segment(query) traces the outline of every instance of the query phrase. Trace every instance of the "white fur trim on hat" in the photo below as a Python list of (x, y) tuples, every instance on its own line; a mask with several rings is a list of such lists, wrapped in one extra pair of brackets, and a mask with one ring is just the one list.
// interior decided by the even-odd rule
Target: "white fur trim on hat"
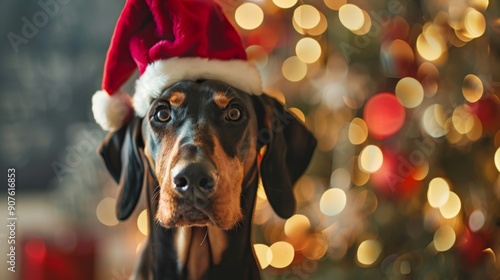
[(112, 132), (120, 129), (128, 118), (132, 115), (133, 109), (131, 96), (129, 94), (122, 92), (118, 92), (110, 96), (106, 91), (102, 90), (95, 93), (92, 98), (92, 109), (95, 120), (103, 129)]
[(221, 60), (193, 57), (176, 57), (167, 59), (156, 61), (148, 65), (145, 71), (136, 82), (135, 91), (133, 101), (136, 115), (141, 117), (145, 116), (153, 99), (157, 98), (167, 87), (182, 80), (212, 79), (222, 81), (234, 87), (251, 94), (260, 95), (262, 92), (261, 80), (259, 72), (255, 66), (244, 60)]

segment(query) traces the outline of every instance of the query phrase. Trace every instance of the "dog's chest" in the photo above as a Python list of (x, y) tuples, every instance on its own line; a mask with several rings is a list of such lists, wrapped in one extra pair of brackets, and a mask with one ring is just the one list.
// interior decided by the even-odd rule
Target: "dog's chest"
[(174, 238), (174, 243), (178, 258), (178, 273), (182, 275), (183, 272), (188, 272), (187, 279), (202, 279), (209, 268), (211, 266), (219, 264), (227, 247), (227, 237), (225, 232), (215, 227), (182, 227), (177, 229)]

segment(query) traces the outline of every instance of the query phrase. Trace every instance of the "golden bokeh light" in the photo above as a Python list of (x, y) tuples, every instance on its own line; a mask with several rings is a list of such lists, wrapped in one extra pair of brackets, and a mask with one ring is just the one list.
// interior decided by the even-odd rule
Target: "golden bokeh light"
[(464, 43), (470, 42), (470, 41), (475, 38), (471, 38), (473, 37), (468, 33), (468, 31), (464, 29), (457, 29), (459, 30), (455, 30), (455, 32), (454, 32), (457, 38)]
[(471, 231), (476, 232), (480, 230), (485, 224), (486, 219), (485, 215), (483, 211), (479, 209), (476, 209), (470, 214), (468, 224)]
[(266, 88), (265, 90), (266, 94), (273, 97), (279, 101), (280, 103), (284, 104), (288, 103), (286, 101), (286, 97), (284, 93), (278, 89), (276, 88)]
[(331, 173), (330, 180), (330, 186), (333, 188), (338, 188), (346, 190), (350, 187), (351, 180), (351, 176), (348, 170), (344, 168), (339, 168), (335, 170)]
[(452, 121), (452, 119), (451, 117), (446, 120), (444, 128), (445, 130), (445, 135), (448, 142), (452, 144), (456, 144), (460, 142), (463, 138), (463, 134), (459, 133), (455, 128), (455, 126)]
[(295, 9), (293, 16), (293, 20), (296, 22), (299, 27), (306, 29), (311, 29), (318, 25), (320, 21), (320, 14), (318, 10), (313, 6), (309, 5), (301, 5)]
[(284, 231), (287, 236), (291, 238), (299, 237), (305, 235), (309, 229), (311, 225), (309, 220), (306, 216), (298, 214), (295, 215), (291, 217), (285, 222)]
[(282, 73), (284, 77), (288, 80), (293, 82), (297, 82), (301, 80), (306, 76), (307, 72), (307, 65), (301, 60), (297, 57), (293, 56), (288, 58), (283, 62), (282, 69)]
[(448, 250), (454, 245), (456, 238), (455, 232), (454, 231), (452, 227), (448, 225), (443, 225), (435, 232), (433, 240), (433, 244), (436, 250), (440, 252), (443, 252)]
[(364, 11), (357, 6), (353, 4), (346, 4), (339, 8), (339, 19), (343, 26), (352, 31), (355, 31), (360, 29), (363, 27), (365, 18), (363, 12)]
[(249, 61), (255, 64), (255, 65), (258, 69), (262, 69), (266, 67), (269, 59), (269, 55), (268, 54), (264, 48), (258, 45), (252, 45), (248, 47), (247, 46), (246, 50), (248, 61)]
[(472, 128), (471, 124), (474, 124), (466, 121), (472, 116), (470, 112), (466, 107), (462, 105), (455, 108), (452, 114), (452, 123), (456, 131), (461, 134), (465, 134), (469, 132)]
[[(324, 33), (326, 30), (328, 26), (328, 22), (326, 16), (322, 13), (320, 11), (320, 20), (318, 24), (314, 27), (310, 29), (304, 29), (304, 32), (309, 35), (314, 36), (318, 36)], [(293, 20), (292, 22), (295, 24), (295, 23)]]
[(364, 35), (368, 33), (371, 29), (372, 25), (371, 17), (370, 16), (366, 11), (362, 10), (363, 16), (363, 22), (362, 26), (358, 29), (356, 30), (352, 30), (353, 33), (357, 35)]
[(441, 44), (429, 42), (422, 34), (417, 37), (417, 42), (416, 44), (418, 53), (425, 59), (429, 61), (433, 61), (436, 60), (442, 55), (443, 51)]
[(329, 8), (336, 11), (340, 9), (341, 7), (347, 3), (347, 0), (324, 0), (325, 5)]
[(486, 21), (483, 15), (483, 14), (476, 10), (471, 8), (468, 8), (464, 19), (464, 25), (465, 29), (469, 35), (473, 38), (477, 38), (483, 35), (486, 29)]
[(270, 249), (272, 253), (272, 259), (270, 260), (270, 264), (272, 267), (279, 268), (284, 268), (291, 264), (294, 258), (295, 254), (295, 253), (294, 249), (292, 245), (284, 241), (278, 241), (270, 246)]
[(261, 269), (264, 269), (268, 267), (272, 258), (272, 252), (268, 246), (264, 244), (254, 244), (253, 246), (256, 257)]
[(459, 196), (455, 193), (451, 191), (450, 190), (448, 199), (443, 205), (439, 206), (439, 209), (441, 214), (444, 218), (449, 219), (453, 218), (457, 215), (458, 215), (461, 209), (461, 202)]
[(417, 38), (416, 44), (417, 50), (421, 57), (429, 61), (434, 61), (440, 58), (446, 50), (446, 43), (438, 27), (437, 27), (430, 23), (426, 23), (423, 28), (423, 31)]
[(298, 108), (294, 107), (290, 107), (292, 108), (287, 109), (291, 112), (300, 120), (303, 122), (307, 121), (306, 120), (304, 113)]
[(359, 165), (361, 169), (369, 173), (373, 173), (379, 170), (381, 167), (383, 163), (383, 156), (382, 152), (379, 147), (378, 147), (374, 145), (368, 145), (360, 152), (359, 159)]
[(472, 141), (477, 141), (482, 135), (483, 130), (482, 127), (481, 121), (479, 119), (476, 115), (471, 114), (467, 119), (465, 125), (467, 138)]
[(479, 10), (484, 11), (488, 8), (489, 2), (489, 0), (468, 0), (467, 2), (473, 7)]
[(267, 200), (267, 198), (263, 185), (261, 178), (259, 178), (259, 180), (257, 192), (257, 196), (263, 200)]
[(139, 254), (143, 248), (145, 243), (146, 242), (143, 242), (139, 243), (136, 247), (136, 254)]
[(308, 37), (300, 39), (297, 44), (295, 49), (297, 57), (301, 60), (306, 63), (313, 63), (317, 61), (320, 57), (321, 55), (321, 47), (318, 41)]
[(290, 8), (294, 6), (297, 2), (297, 0), (273, 0), (273, 3), (277, 6), (284, 9)]
[(432, 97), (437, 93), (438, 87), (438, 82), (440, 75), (439, 71), (435, 65), (429, 62), (423, 62), (419, 67), (417, 71), (417, 78), (421, 83), (424, 89), (424, 92), (427, 97)]
[(264, 18), (264, 14), (261, 8), (257, 5), (253, 3), (244, 3), (238, 7), (235, 12), (235, 18), (236, 22), (241, 28), (249, 30), (255, 29), (262, 24)]
[(409, 77), (405, 77), (398, 82), (396, 86), (395, 91), (396, 95), (403, 105), (407, 108), (414, 108), (418, 106), (422, 103), (424, 96), (424, 90), (420, 82), (413, 78)]
[(498, 171), (500, 172), (500, 148), (497, 148), (497, 149), (494, 155), (494, 163)]
[(447, 251), (452, 248), (454, 243), (455, 245), (456, 235), (455, 237), (455, 232), (451, 226), (447, 225), (442, 225), (442, 226), (438, 228), (434, 234), (434, 239), (433, 241), (434, 247), (437, 251), (442, 252)]
[(106, 197), (100, 201), (96, 208), (96, 215), (99, 221), (103, 224), (107, 226), (113, 226), (118, 224), (119, 222), (116, 217), (116, 201), (114, 198)]
[(421, 124), (426, 133), (431, 136), (435, 138), (441, 137), (445, 135), (445, 130), (446, 116), (444, 112), (444, 108), (439, 104), (435, 104), (430, 106), (425, 110), (423, 116), (422, 114), (422, 119)]
[(429, 172), (429, 165), (427, 162), (423, 162), (423, 163), (417, 166), (415, 171), (416, 172), (412, 174), (412, 176), (415, 180), (420, 181), (426, 178)]
[(320, 200), (320, 211), (324, 214), (330, 216), (334, 216), (342, 212), (346, 205), (347, 201), (346, 193), (342, 189), (336, 188), (331, 188), (324, 192)]
[(307, 246), (304, 248), (303, 253), (306, 258), (313, 260), (318, 260), (322, 258), (326, 253), (328, 249), (328, 244), (326, 239), (324, 235), (320, 233), (313, 233), (315, 234), (311, 234), (307, 241)]
[(140, 232), (145, 235), (147, 236), (148, 234), (149, 229), (148, 228), (148, 214), (146, 209), (139, 214), (139, 215), (137, 219), (137, 226)]
[(298, 25), (295, 21), (296, 20), (292, 20), (292, 25), (296, 32), (302, 35), (306, 35), (306, 29), (303, 28)]
[(436, 177), (429, 182), (429, 185), (427, 194), (427, 198), (429, 203), (432, 207), (437, 208), (443, 205), (448, 201), (450, 193), (450, 188), (448, 182), (444, 179), (440, 177)]
[(349, 141), (354, 145), (358, 145), (363, 143), (367, 139), (368, 135), (368, 128), (364, 120), (360, 118), (354, 118), (351, 122), (349, 126), (349, 129), (348, 133)]
[(359, 263), (363, 266), (369, 266), (375, 263), (379, 257), (382, 251), (382, 247), (379, 241), (371, 239), (362, 242), (359, 246), (357, 252), (357, 259)]
[(475, 75), (471, 74), (468, 74), (464, 79), (462, 85), (462, 91), (463, 95), (467, 101), (472, 103), (476, 102), (482, 97), (484, 88), (481, 79)]
[(356, 186), (361, 186), (365, 185), (368, 181), (370, 177), (370, 174), (362, 170), (359, 166), (359, 156), (354, 156), (352, 162), (353, 162), (352, 167), (352, 183)]
[(397, 40), (393, 40), (386, 48), (386, 45), (383, 46), (383, 49), (387, 51), (388, 55), (389, 55), (398, 61), (402, 61), (409, 64), (414, 62), (414, 55), (413, 50), (409, 44), (403, 40), (399, 39), (395, 39)]

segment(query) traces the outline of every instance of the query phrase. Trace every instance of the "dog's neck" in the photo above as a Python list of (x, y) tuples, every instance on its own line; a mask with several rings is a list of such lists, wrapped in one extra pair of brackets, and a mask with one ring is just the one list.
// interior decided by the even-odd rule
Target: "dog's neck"
[[(143, 257), (142, 263), (138, 269), (140, 273), (147, 275), (151, 279), (222, 279), (228, 276), (238, 279), (260, 279), (259, 272), (252, 250), (251, 237), (251, 223), (258, 180), (257, 172), (253, 170), (246, 179), (242, 187), (241, 206), (245, 218), (233, 229), (226, 231), (212, 226), (206, 227), (185, 227), (169, 229), (163, 228), (153, 221), (150, 221), (150, 233)], [(149, 209), (156, 209), (156, 205), (152, 204)]]

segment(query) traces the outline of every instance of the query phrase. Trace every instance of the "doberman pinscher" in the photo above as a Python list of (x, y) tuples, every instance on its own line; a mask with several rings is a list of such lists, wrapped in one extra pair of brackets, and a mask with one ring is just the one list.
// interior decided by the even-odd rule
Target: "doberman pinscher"
[[(119, 131), (109, 134), (100, 146), (99, 151), (110, 174), (119, 185), (120, 193), (117, 202), (117, 215), (120, 220), (125, 220), (131, 215), (139, 199), (141, 192), (145, 192), (149, 214), (149, 235), (135, 272), (133, 279), (260, 279), (259, 270), (253, 252), (251, 240), (251, 225), (257, 187), (260, 176), (269, 202), (276, 213), (283, 218), (289, 218), (295, 212), (295, 200), (293, 196), (293, 185), (307, 168), (317, 142), (307, 128), (277, 100), (267, 95), (252, 95), (215, 80), (180, 81), (166, 89), (150, 106), (149, 111), (144, 118), (135, 117)], [(261, 149), (265, 155), (259, 157)]]

